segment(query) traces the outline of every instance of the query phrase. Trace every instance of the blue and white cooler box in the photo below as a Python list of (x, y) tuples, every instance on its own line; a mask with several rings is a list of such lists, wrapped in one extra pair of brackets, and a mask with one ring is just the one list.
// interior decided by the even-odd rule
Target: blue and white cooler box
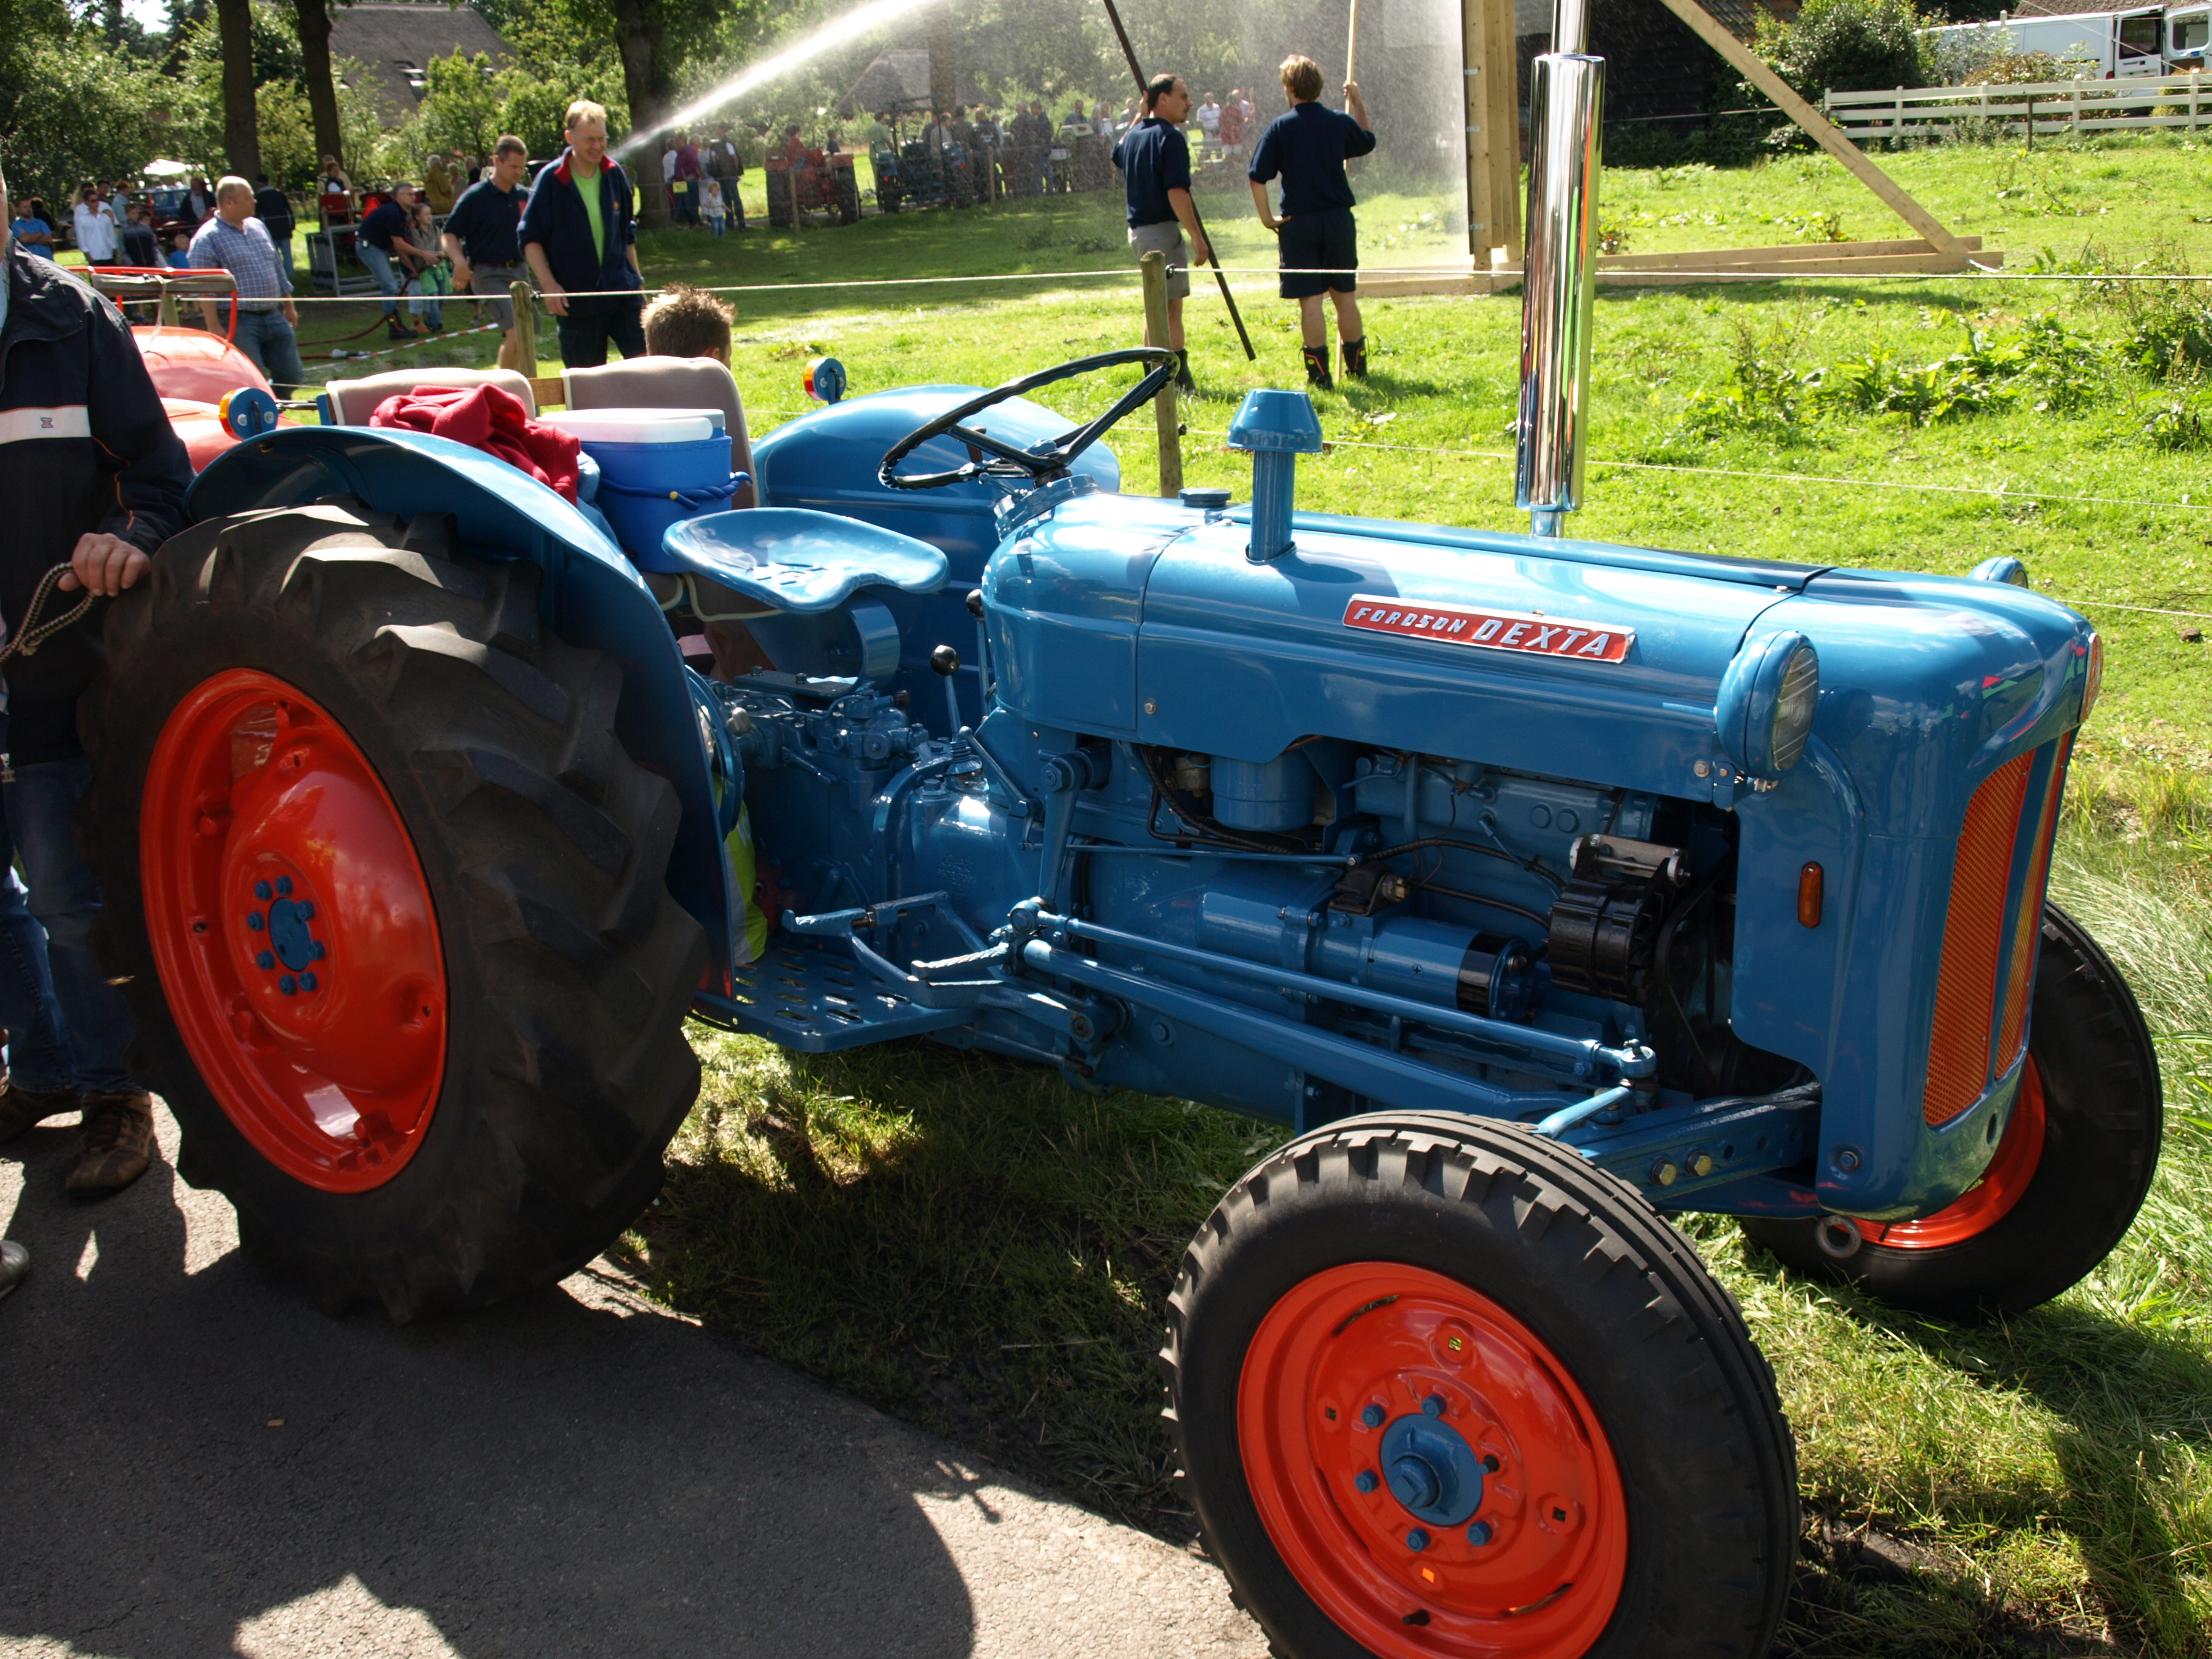
[(659, 554), (663, 535), (671, 526), (685, 519), (726, 510), (749, 476), (731, 471), (729, 440), (723, 410), (702, 409), (608, 409), (548, 413), (538, 417), (541, 422), (576, 435), (598, 475), (596, 489), (585, 498), (605, 516), (618, 544), (636, 558), (652, 562)]

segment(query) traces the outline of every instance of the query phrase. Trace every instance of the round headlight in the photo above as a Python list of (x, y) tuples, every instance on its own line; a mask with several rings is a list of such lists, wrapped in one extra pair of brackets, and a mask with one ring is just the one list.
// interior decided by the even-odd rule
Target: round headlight
[(1715, 713), (1717, 732), (1721, 748), (1746, 778), (1771, 781), (1796, 763), (1811, 733), (1819, 694), (1819, 665), (1816, 650), (1802, 634), (1790, 630), (1769, 635), (1745, 645), (1723, 675)]
[(1786, 771), (1796, 763), (1811, 732), (1819, 690), (1819, 665), (1816, 653), (1809, 643), (1801, 643), (1787, 656), (1770, 728), (1770, 748), (1776, 770)]

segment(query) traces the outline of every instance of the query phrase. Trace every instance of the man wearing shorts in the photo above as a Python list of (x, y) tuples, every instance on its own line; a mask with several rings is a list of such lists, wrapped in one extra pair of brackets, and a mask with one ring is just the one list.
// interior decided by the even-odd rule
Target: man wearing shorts
[[(1354, 198), (1345, 174), (1345, 161), (1372, 152), (1376, 143), (1358, 84), (1347, 81), (1342, 87), (1348, 114), (1329, 111), (1318, 102), (1323, 82), (1318, 64), (1297, 54), (1284, 60), (1279, 72), (1290, 109), (1267, 126), (1247, 172), (1260, 219), (1279, 235), (1281, 297), (1298, 300), (1304, 361), (1310, 384), (1333, 389), (1322, 295), (1327, 292), (1335, 308), (1344, 370), (1364, 379), (1368, 371), (1363, 323), (1355, 296), (1357, 252)], [(1280, 213), (1271, 210), (1267, 185), (1280, 174)]]
[(1181, 77), (1164, 73), (1152, 77), (1145, 88), (1143, 117), (1115, 144), (1111, 158), (1125, 181), (1129, 241), (1139, 255), (1157, 249), (1167, 257), (1170, 347), (1181, 357), (1177, 384), (1185, 392), (1194, 392), (1182, 320), (1183, 302), (1190, 290), (1185, 231), (1198, 260), (1206, 261), (1210, 252), (1191, 198), (1191, 167), (1188, 143), (1179, 128), (1191, 112), (1191, 99)]
[(510, 289), (512, 283), (528, 278), (517, 238), (525, 200), (520, 186), (527, 165), (526, 148), (520, 137), (508, 134), (497, 139), (490, 175), (465, 190), (447, 219), (442, 234), (442, 248), (453, 263), (453, 291), (484, 296), (490, 319), (503, 331), (498, 365), (535, 375), (536, 364), (523, 365)]

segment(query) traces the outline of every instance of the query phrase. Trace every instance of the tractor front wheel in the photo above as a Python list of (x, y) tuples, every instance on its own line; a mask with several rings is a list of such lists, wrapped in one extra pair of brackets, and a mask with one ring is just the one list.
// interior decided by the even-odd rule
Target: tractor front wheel
[(1447, 1115), (1389, 1114), (1348, 1120), (1303, 1137), (1267, 1158), (1231, 1189), (1186, 1252), (1173, 1291), (1164, 1365), (1186, 1493), (1237, 1596), (1286, 1659), (1581, 1659), (1581, 1656), (1757, 1656), (1766, 1652), (1790, 1588), (1798, 1516), (1793, 1444), (1768, 1370), (1735, 1307), (1686, 1244), (1634, 1191), (1522, 1128)]
[(2027, 1057), (2019, 1099), (1984, 1176), (1953, 1204), (1917, 1220), (1858, 1224), (1858, 1247), (1842, 1260), (1820, 1248), (1814, 1221), (1746, 1220), (1744, 1232), (1792, 1270), (1814, 1278), (1851, 1282), (1897, 1307), (1962, 1322), (2012, 1315), (2050, 1301), (2094, 1269), (2124, 1236), (2148, 1194), (2162, 1139), (2162, 1090), (2155, 1051), (2141, 1012), (2122, 975), (2085, 929), (2055, 904), (2046, 904), (2040, 928)]
[(398, 520), (343, 504), (213, 520), (172, 539), (107, 619), (108, 672), (85, 701), (82, 724), (94, 774), (79, 821), (105, 900), (98, 945), (132, 1006), (134, 1074), (167, 1099), (185, 1133), (180, 1173), (231, 1198), (249, 1251), (279, 1273), (304, 1277), (326, 1309), (375, 1299), (395, 1318), (489, 1302), (566, 1274), (605, 1246), (658, 1190), (661, 1151), (695, 1097), (699, 1073), (682, 1022), (704, 963), (703, 933), (664, 884), (678, 810), (671, 785), (634, 763), (612, 734), (621, 672), (604, 654), (567, 646), (541, 620), (538, 567), (458, 557), (449, 517)]

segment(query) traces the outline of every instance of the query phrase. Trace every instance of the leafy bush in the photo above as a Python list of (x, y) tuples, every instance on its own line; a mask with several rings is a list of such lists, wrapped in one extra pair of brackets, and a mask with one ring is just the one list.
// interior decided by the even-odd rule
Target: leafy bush
[(2184, 403), (2172, 403), (2157, 409), (2144, 423), (2141, 434), (2156, 448), (2170, 452), (2197, 451), (2212, 447), (2212, 428), (2196, 408)]
[(1819, 371), (1799, 373), (1791, 361), (1790, 335), (1779, 326), (1763, 334), (1741, 320), (1735, 325), (1731, 366), (1727, 381), (1718, 387), (1704, 386), (1692, 392), (1681, 418), (1684, 430), (1708, 439), (1735, 432), (1784, 433), (1798, 425), (1802, 408), (1819, 386)]
[(1795, 90), (1808, 99), (1818, 100), (1824, 90), (1846, 91), (1922, 86), (1931, 82), (1919, 31), (1935, 21), (1923, 15), (1911, 0), (1808, 0), (1796, 18), (1785, 25), (1762, 9), (1759, 15), (1754, 48)]
[(2157, 380), (2167, 380), (2192, 376), (2212, 364), (2212, 303), (2186, 291), (2183, 284), (2160, 285), (2156, 296), (2139, 309), (2121, 349), (2129, 361)]

